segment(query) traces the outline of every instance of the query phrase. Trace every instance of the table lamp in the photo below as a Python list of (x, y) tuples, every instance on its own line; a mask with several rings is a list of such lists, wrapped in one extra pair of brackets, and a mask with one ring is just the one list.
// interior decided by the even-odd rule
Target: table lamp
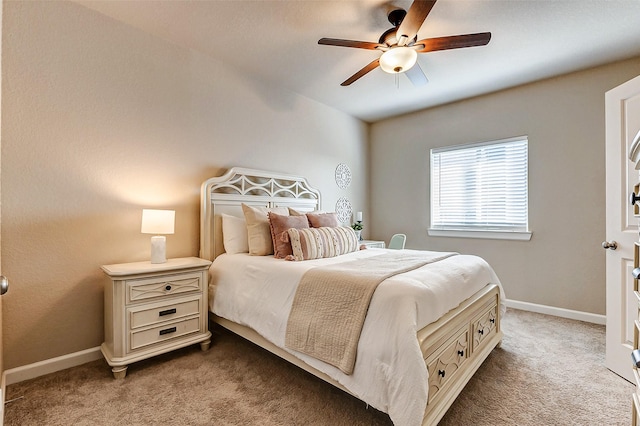
[(151, 238), (151, 264), (166, 263), (166, 236), (157, 234), (174, 234), (175, 210), (165, 210), (143, 209), (142, 218), (141, 233), (150, 234), (155, 234)]

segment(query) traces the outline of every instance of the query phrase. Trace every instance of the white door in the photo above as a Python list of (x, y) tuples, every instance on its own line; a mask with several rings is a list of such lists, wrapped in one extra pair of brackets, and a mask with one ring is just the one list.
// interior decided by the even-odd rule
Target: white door
[(607, 92), (605, 98), (606, 133), (606, 240), (603, 245), (606, 250), (606, 366), (619, 375), (633, 382), (631, 354), (634, 340), (634, 320), (638, 319), (638, 302), (633, 292), (633, 285), (634, 245), (639, 239), (639, 217), (634, 216), (629, 196), (633, 191), (634, 185), (640, 182), (640, 175), (628, 157), (629, 148), (634, 137), (640, 128), (640, 76)]

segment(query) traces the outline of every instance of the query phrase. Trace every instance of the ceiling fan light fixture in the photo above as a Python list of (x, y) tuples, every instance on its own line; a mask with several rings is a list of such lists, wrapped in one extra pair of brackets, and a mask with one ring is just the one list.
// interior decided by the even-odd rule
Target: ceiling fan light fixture
[(418, 54), (414, 49), (403, 46), (398, 47), (392, 47), (381, 55), (379, 62), (383, 71), (393, 74), (400, 73), (407, 71), (415, 65)]

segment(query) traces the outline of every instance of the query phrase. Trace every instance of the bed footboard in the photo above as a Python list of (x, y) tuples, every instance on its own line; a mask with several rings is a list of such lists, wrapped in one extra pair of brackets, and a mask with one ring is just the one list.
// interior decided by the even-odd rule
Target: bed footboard
[(500, 295), (498, 286), (490, 285), (464, 302), (457, 308), (449, 312), (438, 321), (418, 331), (418, 337), (429, 375), (429, 391), (428, 402), (423, 421), (423, 426), (429, 426), (437, 424), (473, 375), (494, 348), (500, 344), (503, 336), (500, 323)]
[[(495, 347), (499, 345), (503, 336), (500, 326), (500, 294), (498, 285), (489, 285), (435, 322), (420, 330), (417, 335), (429, 374), (429, 397), (423, 420), (423, 426), (433, 426), (439, 422), (466, 384)], [(210, 313), (210, 319), (222, 326), (346, 392), (352, 394), (349, 390), (322, 372), (312, 367), (265, 339), (253, 330)]]

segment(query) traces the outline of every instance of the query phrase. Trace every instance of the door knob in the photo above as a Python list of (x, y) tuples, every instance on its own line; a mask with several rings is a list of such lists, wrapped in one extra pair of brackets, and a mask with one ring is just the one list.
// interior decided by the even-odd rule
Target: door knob
[(9, 283), (7, 278), (3, 276), (0, 276), (0, 295), (4, 295), (9, 289)]
[(602, 247), (605, 249), (607, 249), (616, 250), (617, 248), (618, 247), (616, 242), (614, 241), (609, 242), (605, 241), (602, 243)]

